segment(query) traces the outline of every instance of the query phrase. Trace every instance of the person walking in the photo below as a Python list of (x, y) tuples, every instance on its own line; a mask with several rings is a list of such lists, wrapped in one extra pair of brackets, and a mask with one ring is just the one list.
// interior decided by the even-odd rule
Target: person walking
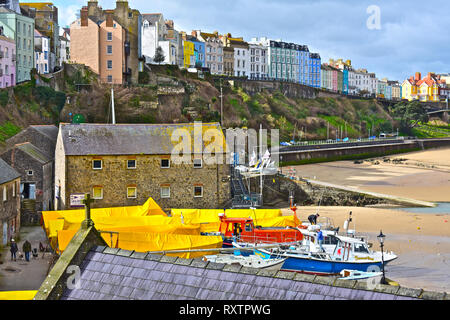
[(32, 250), (31, 243), (27, 240), (26, 240), (23, 245), (22, 247), (23, 253), (24, 251), (26, 261), (29, 262), (30, 257), (30, 253)]
[(11, 239), (11, 246), (10, 250), (11, 254), (11, 261), (16, 261), (16, 254), (18, 250), (18, 248), (17, 244), (14, 239)]

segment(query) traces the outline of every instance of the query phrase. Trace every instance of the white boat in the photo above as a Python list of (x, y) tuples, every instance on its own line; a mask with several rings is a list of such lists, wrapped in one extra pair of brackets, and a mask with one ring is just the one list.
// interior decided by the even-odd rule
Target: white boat
[(337, 279), (346, 280), (361, 280), (365, 279), (378, 277), (382, 277), (382, 272), (366, 272), (355, 270), (349, 270), (345, 269), (340, 272), (341, 277)]
[(204, 256), (203, 260), (205, 261), (219, 263), (224, 263), (229, 265), (234, 264), (240, 264), (241, 266), (255, 268), (259, 269), (276, 270), (280, 270), (286, 258), (270, 258), (266, 259), (257, 254), (247, 256), (227, 254), (219, 254), (217, 255), (208, 255)]

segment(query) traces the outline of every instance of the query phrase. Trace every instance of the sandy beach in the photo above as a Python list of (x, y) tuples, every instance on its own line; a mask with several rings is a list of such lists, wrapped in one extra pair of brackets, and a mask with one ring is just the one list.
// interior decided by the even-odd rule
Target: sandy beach
[[(361, 164), (356, 164), (352, 161), (344, 161), (298, 166), (294, 167), (298, 175), (305, 178), (351, 187), (355, 187), (363, 190), (426, 201), (441, 202), (450, 202), (450, 148), (436, 149), (405, 154), (389, 157), (390, 162), (384, 162), (382, 158), (377, 159), (378, 163), (366, 161)], [(407, 159), (399, 163), (393, 163), (393, 159)], [(283, 171), (289, 169), (283, 167)]]
[[(354, 224), (349, 226), (362, 234), (367, 235), (375, 250), (379, 250), (377, 237), (381, 229), (386, 236), (385, 249), (394, 251), (399, 257), (388, 265), (386, 269), (387, 277), (399, 282), (402, 286), (442, 292), (450, 292), (450, 278), (448, 274), (450, 270), (450, 206), (433, 213), (415, 213), (395, 208), (353, 207), (319, 207), (298, 207), (297, 214), (301, 220), (306, 221), (309, 215), (318, 211), (321, 217), (330, 217), (336, 226), (342, 227), (351, 210)], [(423, 151), (393, 156), (390, 162), (384, 162), (382, 158), (377, 159), (379, 164), (367, 161), (362, 164), (356, 164), (352, 161), (346, 161), (299, 166), (295, 166), (297, 174), (303, 177), (344, 186), (355, 187), (363, 190), (433, 202), (450, 202), (450, 148)], [(393, 158), (406, 160), (396, 164), (392, 162)], [(282, 214), (293, 214), (287, 207)]]

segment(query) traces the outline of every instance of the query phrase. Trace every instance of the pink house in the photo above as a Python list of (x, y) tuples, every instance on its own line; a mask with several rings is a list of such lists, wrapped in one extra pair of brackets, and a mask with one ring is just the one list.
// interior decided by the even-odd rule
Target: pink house
[(0, 88), (4, 88), (14, 86), (16, 82), (16, 71), (15, 67), (16, 55), (16, 45), (14, 40), (8, 37), (3, 34), (3, 30), (4, 29), (0, 28)]

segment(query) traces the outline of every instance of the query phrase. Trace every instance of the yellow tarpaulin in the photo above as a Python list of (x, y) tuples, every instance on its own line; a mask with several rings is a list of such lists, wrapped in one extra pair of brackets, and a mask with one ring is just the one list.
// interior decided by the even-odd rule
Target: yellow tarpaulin
[[(120, 207), (104, 208), (91, 208), (91, 217), (95, 222), (95, 218), (106, 217), (114, 218), (118, 217), (122, 218), (129, 217), (136, 217), (157, 216), (168, 217), (165, 213), (156, 203), (151, 197), (141, 206)], [(49, 234), (49, 221), (59, 218), (63, 218), (71, 224), (74, 223), (81, 223), (85, 218), (85, 209), (79, 210), (48, 211), (42, 211), (42, 213), (44, 224), (47, 234)]]
[(36, 294), (38, 292), (34, 290), (29, 290), (31, 291), (0, 291), (0, 300), (32, 300)]
[[(102, 237), (110, 247), (113, 242), (113, 247), (117, 247), (126, 250), (133, 250), (138, 252), (157, 251), (180, 250), (218, 248), (222, 248), (222, 237), (218, 236), (207, 236), (176, 234), (140, 232), (119, 232), (119, 235), (113, 233), (113, 239), (110, 238), (110, 234), (106, 233), (101, 233)], [(63, 230), (58, 232), (58, 242), (60, 252), (64, 251), (67, 246), (77, 231), (75, 230)], [(172, 255), (184, 258), (191, 258), (200, 257), (207, 254), (214, 254), (214, 252), (200, 252), (198, 253), (181, 253)]]
[(65, 220), (60, 218), (58, 219), (48, 221), (48, 231), (49, 229), (48, 236), (50, 238), (57, 237), (57, 232), (64, 229)]

